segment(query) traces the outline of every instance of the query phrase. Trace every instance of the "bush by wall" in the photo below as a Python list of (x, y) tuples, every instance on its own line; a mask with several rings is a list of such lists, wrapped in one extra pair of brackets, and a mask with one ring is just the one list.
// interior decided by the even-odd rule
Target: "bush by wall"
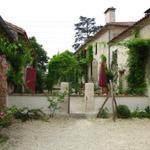
[(128, 107), (129, 106), (123, 105), (118, 105), (117, 108), (117, 112), (118, 118), (130, 118), (131, 117), (131, 113)]
[(97, 115), (97, 118), (108, 118), (109, 116), (108, 108), (104, 108), (100, 113), (100, 109)]

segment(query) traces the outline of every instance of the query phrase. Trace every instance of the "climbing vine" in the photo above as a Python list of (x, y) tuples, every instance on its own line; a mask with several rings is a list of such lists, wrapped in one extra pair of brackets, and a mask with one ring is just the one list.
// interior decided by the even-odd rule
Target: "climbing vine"
[(20, 39), (16, 42), (8, 40), (3, 34), (0, 37), (0, 54), (4, 54), (6, 56), (6, 60), (9, 62), (7, 74), (7, 79), (8, 83), (14, 86), (16, 91), (23, 85), (23, 73), (24, 75), (23, 69), (29, 64), (32, 59), (31, 58), (31, 52), (28, 44), (24, 40)]
[(86, 82), (88, 81), (88, 66), (90, 63), (92, 67), (93, 55), (93, 49), (92, 45), (89, 45), (87, 49), (88, 50), (81, 50), (78, 55), (79, 61), (81, 72)]
[(129, 73), (127, 77), (128, 87), (128, 93), (133, 94), (144, 94), (146, 92), (147, 88), (146, 82), (145, 79), (145, 74), (146, 64), (148, 59), (150, 48), (150, 39), (147, 39), (135, 38), (130, 40), (125, 43), (125, 46), (129, 48), (128, 55), (128, 61)]

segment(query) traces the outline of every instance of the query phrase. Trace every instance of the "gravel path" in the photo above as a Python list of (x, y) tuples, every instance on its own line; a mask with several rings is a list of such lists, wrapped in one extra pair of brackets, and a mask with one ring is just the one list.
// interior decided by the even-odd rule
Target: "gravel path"
[(51, 120), (48, 122), (36, 121), (23, 123), (19, 123), (15, 124), (8, 129), (4, 129), (2, 132), (10, 136), (9, 140), (6, 144), (1, 146), (0, 149), (5, 150), (150, 150), (150, 120), (146, 119), (118, 120), (114, 123), (111, 119), (103, 120), (105, 119), (84, 119), (62, 118), (56, 118)]

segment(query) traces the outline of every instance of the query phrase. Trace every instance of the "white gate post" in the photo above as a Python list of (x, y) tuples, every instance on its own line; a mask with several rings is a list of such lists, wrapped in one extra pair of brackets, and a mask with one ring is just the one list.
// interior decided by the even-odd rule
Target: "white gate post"
[(62, 93), (66, 92), (67, 94), (64, 98), (64, 102), (60, 104), (60, 108), (61, 106), (60, 111), (60, 112), (64, 114), (65, 115), (69, 113), (69, 94), (68, 96), (69, 92), (69, 83), (67, 82), (61, 82), (60, 91)]
[(88, 113), (86, 114), (90, 113), (94, 113), (95, 106), (94, 95), (94, 84), (92, 83), (85, 83), (85, 94), (84, 98), (85, 102), (85, 113)]

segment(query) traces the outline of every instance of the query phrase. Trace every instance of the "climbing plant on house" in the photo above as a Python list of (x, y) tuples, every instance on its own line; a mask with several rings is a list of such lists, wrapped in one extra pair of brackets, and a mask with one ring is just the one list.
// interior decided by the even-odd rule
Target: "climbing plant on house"
[(28, 43), (20, 38), (19, 39), (17, 42), (11, 41), (10, 41), (3, 35), (1, 35), (0, 38), (0, 53), (5, 55), (6, 57), (6, 59), (9, 63), (7, 73), (7, 78), (8, 84), (14, 85), (16, 93), (18, 91), (20, 92), (23, 84), (23, 80), (24, 68), (30, 63), (32, 59), (31, 58), (31, 53), (30, 48)]
[(86, 83), (88, 80), (88, 66), (90, 63), (92, 69), (93, 54), (93, 46), (91, 45), (89, 45), (87, 49), (88, 50), (82, 50), (78, 53), (78, 57), (77, 55), (79, 61), (81, 73), (83, 77), (85, 80)]
[(148, 58), (150, 50), (150, 39), (147, 39), (135, 38), (130, 40), (125, 43), (125, 46), (129, 48), (128, 55), (128, 61), (129, 73), (127, 77), (128, 87), (128, 93), (135, 94), (144, 94), (146, 92), (147, 88), (146, 82), (145, 79), (146, 65)]

